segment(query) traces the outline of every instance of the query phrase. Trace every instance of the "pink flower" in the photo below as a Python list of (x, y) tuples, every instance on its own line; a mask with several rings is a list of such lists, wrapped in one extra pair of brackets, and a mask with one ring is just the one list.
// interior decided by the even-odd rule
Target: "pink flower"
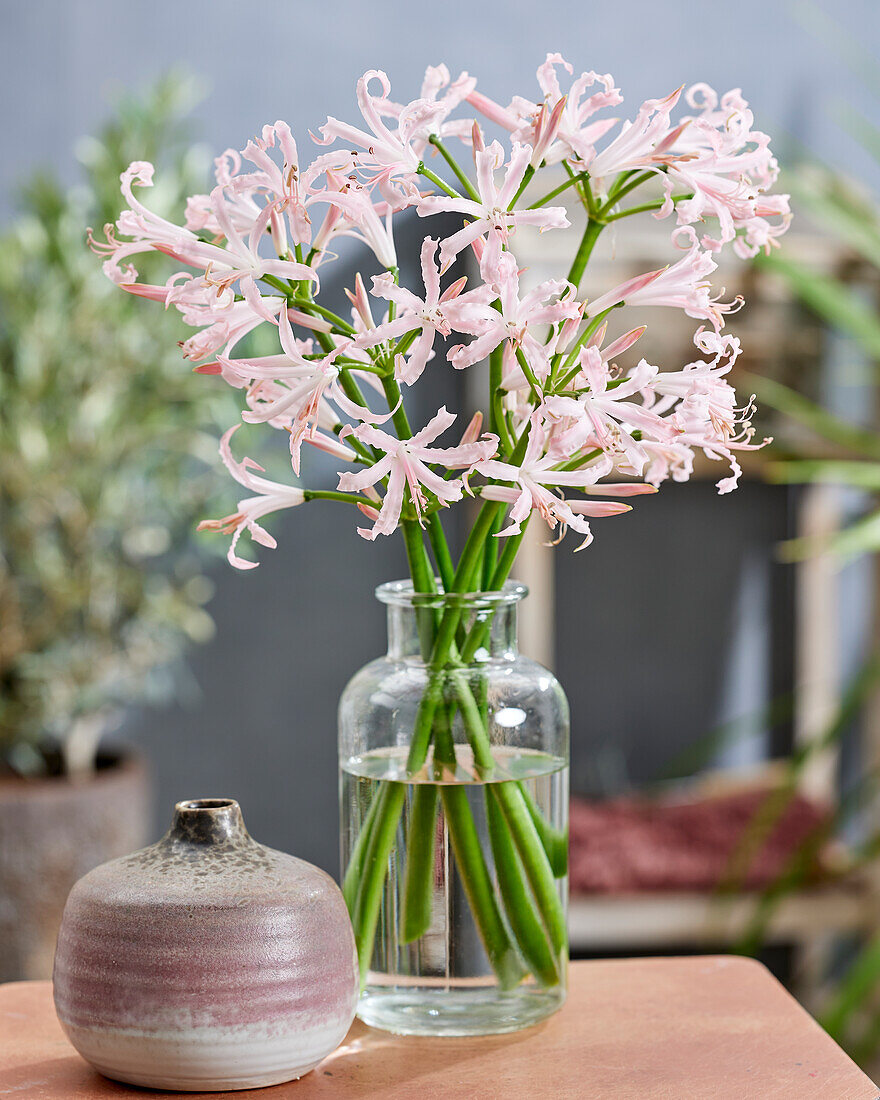
[[(229, 216), (240, 233), (248, 233), (262, 208), (256, 201), (255, 196), (262, 188), (262, 180), (254, 173), (241, 175), (242, 161), (239, 152), (230, 148), (214, 160), (216, 184), (224, 187)], [(210, 194), (195, 194), (187, 198), (185, 225), (193, 232), (214, 235), (221, 234), (220, 226), (215, 220)]]
[[(741, 225), (743, 232), (734, 238), (733, 247), (735, 253), (743, 259), (750, 259), (760, 251), (769, 254), (774, 247), (779, 247), (777, 238), (781, 236), (788, 230), (792, 216), (789, 204), (789, 196), (784, 194), (777, 195), (762, 195), (756, 201), (754, 214)], [(778, 220), (770, 221), (771, 217)]]
[(558, 460), (598, 446), (617, 462), (622, 455), (631, 470), (640, 475), (647, 461), (647, 456), (639, 440), (635, 439), (632, 433), (637, 431), (650, 438), (664, 440), (671, 438), (676, 434), (660, 415), (630, 400), (651, 387), (658, 370), (642, 359), (629, 377), (610, 387), (609, 383), (613, 381), (598, 349), (594, 346), (582, 349), (578, 360), (586, 389), (575, 396), (558, 395), (547, 398), (544, 403), (546, 414), (562, 423), (553, 438), (553, 449)]
[(340, 396), (337, 384), (339, 369), (333, 362), (346, 346), (341, 344), (320, 359), (306, 358), (293, 333), (286, 311), (280, 313), (279, 333), (284, 354), (246, 360), (218, 357), (225, 379), (235, 386), (247, 386), (250, 410), (242, 414), (242, 419), (249, 423), (266, 423), (287, 427), (291, 434), (290, 447), (294, 472), (299, 474), (301, 444), (306, 435), (313, 436), (322, 402), (327, 397)]
[(374, 203), (369, 189), (351, 178), (344, 179), (328, 171), (328, 188), (314, 193), (308, 201), (308, 205), (315, 203), (329, 203), (337, 216), (325, 224), (313, 243), (313, 247), (323, 250), (331, 238), (337, 236), (349, 236), (359, 240), (370, 248), (383, 266), (389, 269), (398, 265), (393, 239), (392, 216), (393, 212), (387, 203)]
[(104, 264), (105, 272), (116, 282), (133, 283), (138, 273), (130, 266), (120, 275), (119, 260), (135, 253), (156, 250), (190, 266), (204, 269), (204, 282), (219, 294), (237, 283), (252, 312), (271, 320), (270, 308), (263, 304), (256, 281), (267, 273), (283, 279), (316, 281), (315, 271), (305, 265), (287, 260), (262, 257), (258, 250), (274, 210), (270, 203), (260, 211), (245, 240), (234, 223), (226, 204), (224, 186), (217, 186), (211, 194), (211, 205), (215, 221), (226, 240), (224, 245), (204, 243), (191, 231), (171, 223), (148, 210), (134, 195), (133, 185), (152, 186), (153, 167), (145, 162), (133, 162), (121, 177), (123, 194), (129, 205), (129, 210), (123, 212), (117, 222), (118, 232), (135, 239), (128, 242), (108, 239), (108, 244), (100, 247), (112, 257)]
[(405, 360), (401, 354), (395, 364), (395, 376), (398, 381), (410, 385), (420, 377), (432, 351), (435, 334), (450, 335), (454, 324), (480, 305), (486, 305), (493, 295), (491, 288), (484, 286), (466, 294), (462, 294), (466, 279), (459, 279), (441, 294), (440, 277), (434, 259), (438, 241), (429, 237), (423, 241), (421, 251), (421, 266), (426, 298), (420, 299), (411, 291), (398, 285), (390, 273), (373, 277), (373, 294), (396, 304), (398, 313), (394, 320), (369, 329), (357, 339), (358, 347), (367, 348), (416, 330), (420, 333)]
[[(249, 142), (242, 154), (261, 171), (252, 175), (258, 177), (262, 186), (274, 199), (273, 210), (278, 214), (286, 213), (294, 243), (305, 244), (310, 243), (311, 227), (304, 201), (308, 186), (307, 180), (304, 187), (301, 180), (297, 147), (289, 126), (279, 119), (273, 126), (264, 126), (261, 138)], [(276, 146), (276, 140), (284, 161), (280, 167), (268, 153)]]
[[(362, 115), (369, 128), (368, 132), (330, 117), (320, 129), (322, 139), (314, 138), (317, 143), (327, 145), (338, 139), (364, 150), (357, 158), (358, 164), (382, 182), (401, 178), (407, 182), (417, 174), (427, 136), (435, 132), (451, 106), (429, 99), (418, 99), (402, 108), (392, 105), (388, 99), (391, 87), (387, 74), (380, 70), (370, 70), (357, 82), (357, 98)], [(378, 97), (370, 93), (370, 83), (375, 80), (380, 83), (383, 92)], [(387, 116), (395, 118), (397, 125), (393, 131), (384, 121)]]
[(677, 483), (688, 482), (693, 472), (693, 463), (694, 457), (692, 449), (680, 441), (660, 442), (645, 440), (641, 445), (649, 461), (643, 475), (645, 482), (653, 486), (657, 487), (670, 477)]
[(719, 330), (724, 324), (724, 314), (737, 310), (742, 303), (741, 299), (725, 304), (710, 296), (711, 285), (707, 277), (718, 267), (711, 255), (701, 249), (692, 230), (684, 226), (678, 233), (687, 235), (692, 243), (686, 255), (676, 263), (665, 268), (643, 274), (631, 279), (588, 303), (585, 316), (595, 317), (606, 310), (620, 304), (635, 306), (667, 306), (682, 309), (691, 318), (709, 320)]
[(387, 477), (389, 484), (373, 529), (357, 529), (364, 538), (372, 540), (379, 535), (389, 535), (398, 527), (406, 488), (420, 518), (427, 503), (423, 488), (431, 493), (442, 506), (460, 500), (464, 490), (466, 477), (447, 480), (432, 470), (429, 464), (454, 469), (471, 469), (479, 462), (494, 454), (498, 443), (498, 437), (486, 434), (481, 441), (461, 443), (458, 447), (446, 448), (430, 446), (457, 418), (442, 407), (431, 421), (411, 438), (399, 440), (370, 425), (363, 424), (354, 429), (353, 434), (363, 442), (384, 452), (384, 457), (364, 471), (340, 474), (338, 490), (360, 492)]
[(198, 529), (232, 534), (233, 538), (227, 556), (230, 564), (242, 570), (255, 568), (258, 563), (239, 558), (235, 552), (241, 534), (247, 530), (255, 542), (273, 549), (277, 546), (276, 540), (256, 521), (269, 513), (299, 505), (306, 500), (305, 492), (298, 487), (285, 485), (259, 476), (254, 471), (263, 472), (263, 468), (247, 456), (239, 463), (233, 458), (230, 446), (231, 437), (240, 425), (235, 425), (224, 434), (221, 440), (219, 452), (222, 460), (236, 481), (258, 495), (239, 500), (237, 512), (218, 520), (205, 520), (198, 525)]
[[(572, 84), (567, 94), (563, 96), (556, 73), (556, 67), (562, 65), (570, 75), (574, 69), (558, 54), (548, 54), (543, 65), (539, 67), (537, 77), (548, 107), (553, 109), (564, 100), (565, 104), (556, 135), (557, 139), (544, 158), (548, 164), (556, 163), (563, 159), (578, 161), (585, 167), (594, 155), (594, 143), (616, 123), (615, 118), (588, 122), (596, 112), (624, 101), (610, 74), (601, 75), (591, 71), (582, 73)], [(598, 84), (603, 90), (586, 96), (587, 91)]]
[[(212, 293), (203, 301), (186, 300), (181, 298), (179, 308), (186, 323), (194, 327), (202, 327), (202, 331), (191, 337), (182, 344), (184, 358), (199, 362), (219, 352), (228, 357), (240, 341), (263, 322), (268, 314), (274, 317), (287, 301), (280, 297), (263, 297), (261, 302), (262, 310), (258, 315), (247, 300), (240, 300), (226, 304), (225, 296), (220, 298)], [(169, 298), (169, 304), (174, 304), (173, 291)]]
[(528, 444), (522, 464), (518, 466), (494, 459), (481, 462), (474, 470), (494, 482), (505, 482), (510, 484), (491, 484), (480, 487), (482, 498), (512, 504), (509, 514), (509, 525), (498, 533), (502, 537), (521, 533), (523, 522), (536, 510), (552, 530), (560, 523), (563, 536), (568, 526), (586, 536), (580, 550), (592, 541), (591, 529), (585, 517), (595, 518), (616, 515), (631, 510), (630, 506), (614, 501), (570, 500), (560, 495), (559, 489), (566, 487), (576, 488), (588, 494), (622, 493), (628, 495), (653, 491), (652, 487), (643, 485), (596, 485), (597, 481), (611, 471), (611, 462), (605, 458), (579, 470), (565, 471), (557, 469), (559, 458), (545, 452), (547, 437), (536, 413), (532, 421)]
[(488, 241), (483, 259), (489, 270), (494, 270), (503, 246), (507, 244), (510, 234), (520, 225), (536, 226), (542, 231), (553, 228), (565, 228), (570, 224), (563, 207), (547, 207), (535, 210), (510, 210), (510, 206), (528, 167), (531, 154), (531, 148), (514, 142), (503, 182), (498, 186), (493, 175), (504, 163), (503, 149), (497, 141), (475, 153), (479, 201), (443, 196), (427, 196), (418, 202), (418, 214), (423, 217), (440, 212), (459, 212), (472, 220), (465, 227), (441, 243), (440, 256), (441, 267), (444, 271), (462, 250), (487, 233)]
[[(537, 104), (516, 96), (507, 108), (503, 108), (479, 93), (473, 92), (467, 97), (470, 103), (493, 121), (512, 132), (513, 140), (533, 146), (531, 163), (534, 168), (541, 163), (554, 164), (564, 159), (587, 165), (594, 155), (594, 143), (617, 123), (615, 119), (589, 121), (597, 111), (623, 102), (611, 76), (585, 72), (573, 82), (567, 94), (562, 94), (555, 68), (561, 64), (570, 75), (574, 69), (557, 53), (549, 54), (536, 73), (542, 93), (544, 102)], [(587, 97), (586, 92), (598, 83), (604, 89)]]
[(449, 351), (448, 358), (456, 368), (463, 369), (483, 359), (502, 342), (509, 340), (513, 346), (521, 348), (536, 376), (541, 379), (548, 377), (550, 367), (546, 345), (535, 333), (537, 326), (560, 323), (580, 317), (581, 303), (574, 299), (574, 288), (563, 280), (550, 280), (543, 282), (520, 298), (519, 291), (519, 275), (515, 258), (508, 252), (502, 252), (499, 257), (492, 287), (500, 300), (501, 311), (496, 310), (486, 301), (480, 307), (459, 318), (457, 329), (477, 336), (468, 345), (457, 345)]
[[(718, 230), (713, 236), (706, 232), (701, 239), (702, 246), (716, 252), (726, 243), (736, 241), (735, 250), (744, 257), (753, 256), (760, 247), (769, 250), (791, 221), (787, 195), (764, 196), (777, 178), (778, 167), (770, 151), (768, 136), (753, 128), (753, 115), (737, 88), (720, 99), (708, 85), (698, 83), (685, 94), (689, 105), (701, 111), (698, 115), (683, 118), (673, 146), (674, 158), (669, 161), (665, 182), (667, 202), (656, 216), (663, 217), (673, 210), (672, 190), (691, 192), (693, 197), (678, 201), (674, 207), (679, 225), (688, 225), (714, 218), (718, 220)], [(779, 219), (771, 223), (767, 217)]]
[(679, 88), (664, 99), (644, 101), (634, 121), (624, 123), (618, 135), (603, 149), (592, 157), (587, 166), (592, 180), (599, 181), (623, 171), (657, 167), (669, 163), (670, 155), (668, 145), (676, 133), (670, 129), (670, 115), (683, 89)]
[(438, 109), (436, 113), (421, 115), (421, 107), (417, 110), (414, 104), (402, 105), (392, 102), (385, 97), (373, 99), (377, 111), (384, 116), (406, 121), (417, 113), (423, 120), (430, 119), (430, 125), (423, 124), (412, 133), (411, 148), (420, 158), (424, 156), (429, 137), (436, 135), (441, 138), (454, 137), (467, 141), (471, 132), (473, 119), (446, 121), (448, 115), (468, 97), (476, 85), (476, 80), (463, 72), (453, 81), (446, 65), (442, 64), (438, 66), (428, 66), (425, 73), (418, 104), (433, 103)]
[(208, 284), (223, 289), (238, 283), (240, 291), (255, 313), (271, 321), (271, 309), (262, 305), (262, 296), (255, 282), (264, 275), (271, 275), (284, 280), (317, 282), (317, 276), (313, 269), (304, 264), (289, 260), (262, 257), (259, 253), (260, 244), (275, 209), (273, 203), (265, 206), (251, 228), (246, 240), (241, 236), (230, 218), (224, 202), (224, 188), (216, 187), (211, 196), (215, 216), (226, 240), (224, 246), (202, 245), (198, 259), (206, 261), (205, 280)]

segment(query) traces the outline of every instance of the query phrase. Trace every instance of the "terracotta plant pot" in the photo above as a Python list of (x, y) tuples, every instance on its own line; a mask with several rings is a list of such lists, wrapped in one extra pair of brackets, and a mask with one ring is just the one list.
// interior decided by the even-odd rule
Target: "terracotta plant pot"
[(52, 959), (65, 901), (74, 883), (84, 874), (105, 861), (132, 851), (145, 843), (150, 832), (149, 781), (145, 762), (136, 755), (110, 752), (100, 754), (95, 772), (75, 780), (61, 776), (35, 779), (0, 778), (0, 981), (49, 978), (52, 971)]
[(329, 876), (304, 861), (259, 845), (247, 834), (238, 804), (226, 798), (178, 803), (170, 832), (155, 845), (97, 868), (74, 886), (65, 909), (55, 962), (55, 1004), (60, 1021), (76, 1049), (105, 1076), (142, 1086), (188, 1091), (244, 1089), (284, 1082), (305, 1074), (340, 1044), (354, 1018), (359, 984), (353, 933), (342, 893)]

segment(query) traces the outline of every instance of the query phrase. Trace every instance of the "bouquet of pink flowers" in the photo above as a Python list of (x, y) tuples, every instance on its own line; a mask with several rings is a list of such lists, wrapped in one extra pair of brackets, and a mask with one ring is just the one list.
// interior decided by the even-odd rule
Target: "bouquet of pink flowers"
[[(726, 315), (739, 304), (719, 301), (708, 281), (726, 245), (745, 258), (775, 245), (790, 219), (787, 196), (770, 194), (778, 166), (738, 89), (720, 97), (703, 83), (645, 103), (624, 123), (607, 113), (623, 101), (610, 75), (574, 71), (555, 53), (538, 68), (539, 94), (501, 105), (482, 95), (466, 72), (453, 80), (445, 66), (428, 68), (419, 98), (404, 104), (395, 101), (385, 72), (368, 71), (356, 85), (362, 127), (330, 118), (320, 129), (318, 156), (302, 161), (289, 126), (279, 120), (238, 152), (228, 150), (216, 160), (216, 187), (189, 200), (183, 226), (159, 218), (135, 193), (152, 185), (152, 165), (134, 162), (121, 178), (127, 208), (94, 249), (105, 255), (105, 273), (123, 289), (177, 309), (195, 332), (181, 347), (200, 373), (220, 376), (244, 395), (243, 420), (288, 432), (292, 472), (298, 478), (303, 445), (327, 452), (346, 465), (334, 490), (271, 481), (252, 460), (232, 456), (233, 426), (223, 437), (219, 453), (231, 474), (249, 492), (231, 515), (201, 525), (233, 536), (228, 559), (241, 569), (255, 565), (237, 554), (243, 531), (265, 547), (276, 543), (259, 521), (267, 514), (322, 498), (357, 507), (366, 540), (402, 529), (416, 592), (468, 593), (502, 588), (532, 513), (561, 537), (571, 527), (586, 546), (592, 539), (590, 521), (629, 511), (628, 499), (690, 476), (696, 451), (728, 464), (718, 492), (735, 489), (740, 472), (736, 452), (754, 448), (751, 400), (739, 405), (728, 379), (740, 342), (724, 331)], [(639, 214), (671, 220), (671, 262), (587, 300), (578, 290), (592, 250), (604, 228)], [(518, 936), (526, 962), (542, 956), (534, 936), (548, 935), (554, 958), (563, 943), (552, 843), (524, 810), (518, 785), (503, 783), (504, 815), (542, 920)], [(371, 859), (355, 850), (346, 887), (364, 968), (370, 953), (382, 875), (400, 807), (390, 783), (362, 833)], [(405, 396), (427, 371), (471, 369), (489, 359), (486, 405), (453, 434), (456, 415), (443, 407), (425, 424), (410, 424)], [(695, 360), (663, 370), (632, 352), (646, 329), (637, 316), (644, 305), (680, 308), (695, 322)], [(585, 222), (566, 275), (525, 287), (515, 248), (521, 231), (565, 232), (574, 206)], [(376, 274), (352, 280), (350, 318), (321, 303), (321, 273), (339, 237), (355, 237)], [(451, 606), (433, 626), (425, 657), (436, 674), (477, 651), (484, 626), (462, 636), (459, 613)], [(420, 286), (400, 285), (394, 221), (412, 211), (424, 222)], [(441, 523), (444, 510), (466, 495), (482, 505), (456, 564)], [(465, 682), (453, 682), (477, 764), (491, 769), (487, 730)], [(131, 258), (156, 249), (184, 266), (162, 285), (141, 284)], [(409, 766), (421, 768), (433, 738), (436, 701), (428, 690), (413, 736)], [(235, 354), (243, 339), (260, 326), (278, 334), (274, 355)], [(500, 959), (491, 921), (476, 914), (490, 961)], [(437, 215), (459, 216), (461, 225), (449, 237), (430, 233)], [(413, 899), (430, 872), (413, 864)], [(642, 203), (633, 194), (653, 180), (660, 183)], [(553, 964), (531, 968), (552, 981)], [(422, 926), (414, 902), (411, 938)]]

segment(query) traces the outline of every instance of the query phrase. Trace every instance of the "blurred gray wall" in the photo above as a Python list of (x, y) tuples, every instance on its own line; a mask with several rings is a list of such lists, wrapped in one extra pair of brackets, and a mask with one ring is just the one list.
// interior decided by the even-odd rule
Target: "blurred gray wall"
[(0, 59), (4, 80), (4, 156), (0, 162), (0, 194), (8, 201), (10, 186), (33, 166), (46, 163), (73, 171), (73, 143), (100, 122), (113, 87), (143, 84), (174, 63), (203, 76), (210, 90), (199, 112), (201, 130), (212, 149), (240, 148), (265, 122), (285, 117), (302, 138), (330, 115), (354, 117), (354, 80), (368, 68), (385, 68), (399, 100), (416, 96), (426, 64), (444, 61), (454, 74), (464, 68), (478, 77), (481, 91), (506, 103), (512, 93), (531, 94), (535, 70), (548, 51), (560, 51), (577, 68), (613, 73), (632, 113), (643, 99), (665, 94), (681, 83), (708, 81), (719, 90), (742, 86), (760, 125), (778, 135), (783, 130), (827, 159), (843, 159), (855, 172), (868, 173), (872, 162), (840, 133), (838, 116), (847, 104), (866, 102), (867, 71), (880, 46), (880, 7), (875, 0), (663, 0), (617, 0), (611, 4), (585, 0), (490, 0), (418, 4), (397, 0), (305, 2), (301, 0), (125, 0), (1, 0)]
[[(0, 5), (0, 65), (4, 74), (3, 157), (0, 161), (0, 214), (8, 216), (15, 182), (39, 164), (54, 167), (76, 180), (75, 140), (98, 126), (115, 87), (143, 85), (173, 64), (203, 76), (209, 91), (197, 114), (197, 130), (214, 152), (242, 145), (264, 122), (286, 117), (301, 140), (329, 114), (354, 119), (354, 81), (366, 68), (386, 68), (398, 100), (416, 96), (425, 64), (445, 61), (453, 72), (470, 70), (484, 92), (503, 101), (534, 88), (534, 71), (547, 51), (560, 50), (577, 67), (613, 72), (631, 114), (644, 98), (665, 94), (680, 82), (708, 81), (720, 90), (741, 85), (761, 126), (774, 132), (781, 157), (803, 145), (852, 173), (871, 176), (872, 164), (839, 127), (845, 103), (871, 103), (847, 35), (870, 57), (880, 44), (880, 8), (875, 0), (797, 3), (624, 0), (603, 4), (567, 0), (541, 5), (520, 0), (422, 5), (384, 0), (368, 4), (213, 0), (127, 0), (7, 0)], [(278, 531), (279, 550), (260, 552), (261, 568), (244, 575), (218, 564), (218, 593), (211, 608), (218, 625), (217, 639), (192, 657), (189, 699), (164, 711), (132, 715), (127, 732), (145, 745), (155, 762), (159, 823), (176, 798), (228, 794), (240, 797), (255, 836), (336, 870), (335, 704), (348, 675), (383, 648), (384, 624), (372, 587), (405, 571), (397, 541), (362, 542), (345, 509), (313, 505), (306, 517), (289, 515)], [(589, 728), (579, 750), (583, 785), (591, 785), (593, 758), (610, 736), (607, 719), (623, 696), (631, 712), (631, 732), (650, 722), (645, 734), (657, 743), (668, 732), (656, 725), (662, 703), (636, 687), (666, 682), (661, 668), (610, 681), (587, 654), (599, 616), (616, 614), (612, 601), (630, 599), (625, 585), (604, 586), (605, 558), (613, 568), (616, 544), (572, 558), (567, 546), (560, 574), (566, 585), (588, 576), (582, 596), (561, 606), (563, 673), (584, 697)], [(699, 708), (675, 710), (669, 721), (692, 726), (719, 701), (721, 674), (697, 670)], [(765, 543), (785, 533), (779, 497), (758, 507), (753, 537)], [(698, 614), (675, 635), (679, 653), (689, 637), (708, 668), (724, 654), (701, 645)], [(638, 545), (652, 545), (651, 516), (661, 508), (659, 499), (639, 521), (640, 542), (628, 542), (634, 570), (640, 567)], [(742, 530), (745, 496), (740, 507), (716, 510), (734, 530)], [(651, 631), (651, 596), (646, 590), (634, 621)], [(666, 512), (660, 528), (683, 535), (689, 521)], [(618, 642), (626, 659), (626, 634)]]

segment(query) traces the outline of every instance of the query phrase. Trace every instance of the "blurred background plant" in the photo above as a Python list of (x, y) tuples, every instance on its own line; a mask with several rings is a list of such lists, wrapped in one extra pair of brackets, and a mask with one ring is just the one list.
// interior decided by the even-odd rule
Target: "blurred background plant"
[(216, 448), (220, 428), (236, 417), (219, 388), (199, 384), (183, 366), (177, 346), (180, 319), (151, 310), (111, 286), (85, 244), (85, 226), (112, 221), (119, 206), (119, 173), (133, 159), (149, 159), (162, 166), (154, 196), (157, 211), (168, 214), (205, 181), (206, 157), (193, 147), (186, 118), (198, 91), (191, 80), (169, 74), (144, 94), (121, 97), (113, 121), (77, 147), (86, 182), (70, 189), (52, 175), (38, 174), (21, 190), (20, 215), (0, 240), (0, 769), (27, 775), (90, 770), (99, 740), (132, 701), (166, 698), (175, 685), (174, 663), (188, 643), (206, 641), (213, 627), (204, 606), (211, 593), (202, 547), (193, 535), (197, 521), (230, 504), (217, 501)]
[[(878, 912), (878, 869), (880, 865), (880, 813), (877, 806), (880, 781), (880, 434), (877, 429), (880, 383), (880, 194), (814, 159), (789, 174), (784, 187), (792, 193), (793, 207), (833, 241), (840, 259), (832, 271), (777, 252), (759, 259), (763, 268), (783, 279), (793, 294), (825, 324), (835, 368), (820, 393), (808, 394), (762, 376), (750, 378), (761, 402), (774, 407), (794, 430), (778, 439), (766, 476), (778, 483), (799, 484), (837, 495), (828, 498), (836, 521), (781, 545), (779, 554), (790, 563), (825, 557), (837, 571), (859, 558), (870, 556), (872, 605), (868, 615), (867, 659), (842, 694), (838, 711), (830, 716), (823, 732), (792, 757), (781, 789), (765, 803), (754, 823), (760, 831), (797, 788), (802, 774), (818, 754), (841, 747), (857, 728), (858, 764), (839, 776), (840, 797), (831, 814), (816, 827), (792, 857), (786, 870), (762, 893), (739, 949), (749, 954), (758, 952), (775, 910), (805, 886), (820, 849), (836, 837), (848, 840), (846, 858), (838, 865), (838, 879), (866, 878), (869, 904)], [(828, 1031), (858, 1062), (876, 1069), (880, 1046), (880, 935), (872, 933), (834, 953), (818, 1017)], [(841, 106), (841, 123), (880, 165), (880, 129), (848, 103)], [(875, 69), (853, 40), (842, 40), (851, 64), (878, 91)]]

